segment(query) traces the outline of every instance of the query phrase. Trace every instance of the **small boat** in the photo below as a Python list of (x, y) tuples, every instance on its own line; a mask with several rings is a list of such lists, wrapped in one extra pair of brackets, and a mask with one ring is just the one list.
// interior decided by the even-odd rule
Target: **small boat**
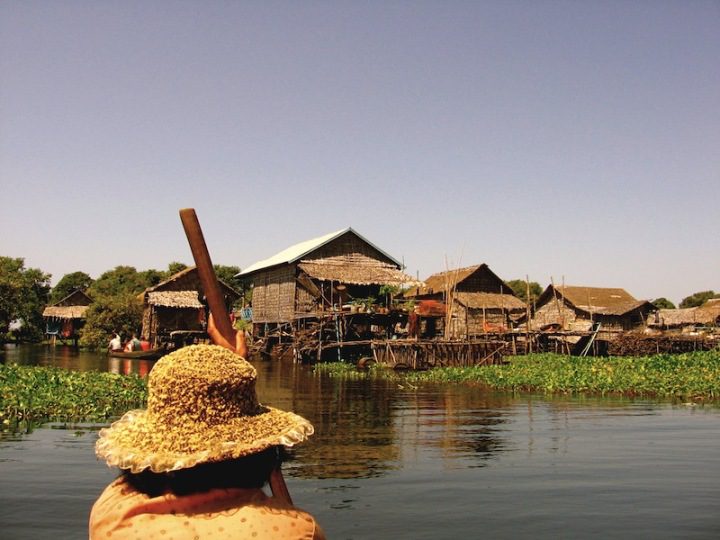
[(131, 359), (146, 359), (152, 360), (160, 358), (168, 352), (164, 347), (159, 347), (159, 348), (135, 351), (128, 351), (116, 350), (108, 351), (108, 355), (112, 357)]

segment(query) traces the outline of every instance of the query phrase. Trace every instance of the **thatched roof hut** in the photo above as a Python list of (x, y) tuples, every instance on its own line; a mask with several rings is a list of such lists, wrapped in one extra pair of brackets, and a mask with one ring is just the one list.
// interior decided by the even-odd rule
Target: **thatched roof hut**
[(715, 327), (720, 326), (720, 299), (710, 299), (700, 306), (690, 308), (668, 309), (661, 309), (654, 313), (648, 320), (648, 325), (655, 328), (662, 329), (680, 329), (693, 330), (699, 327)]
[(490, 269), (486, 263), (446, 271), (434, 274), (425, 279), (422, 285), (408, 289), (403, 295), (408, 298), (412, 297), (423, 298), (447, 293), (453, 289), (459, 292), (482, 292), (501, 295), (508, 295), (517, 299), (510, 287)]
[(593, 322), (600, 322), (605, 329), (628, 330), (644, 325), (650, 313), (656, 310), (655, 306), (647, 300), (638, 300), (621, 288), (609, 288), (578, 286), (555, 286), (550, 284), (535, 302), (535, 309), (532, 319), (532, 328), (537, 329), (547, 326), (558, 326), (565, 330), (589, 330)]
[(53, 319), (65, 320), (78, 319), (83, 319), (88, 308), (92, 301), (90, 297), (81, 290), (76, 290), (51, 306), (47, 306), (43, 312), (43, 317)]
[(90, 297), (82, 291), (78, 289), (56, 303), (45, 308), (43, 314), (46, 324), (46, 334), (53, 337), (59, 336), (64, 339), (77, 339), (79, 334), (80, 329), (84, 326), (86, 313), (92, 301)]
[[(205, 306), (202, 301), (204, 294), (196, 267), (188, 267), (160, 283), (143, 291), (139, 296), (144, 305), (142, 336), (156, 346), (168, 340), (171, 333), (181, 331), (203, 333), (206, 327), (206, 319)], [(218, 281), (228, 308), (240, 297), (240, 293), (222, 281)]]
[(421, 301), (432, 300), (445, 303), (451, 307), (452, 326), (450, 333), (456, 337), (465, 337), (493, 331), (502, 331), (508, 328), (513, 320), (525, 313), (526, 307), (525, 303), (517, 297), (509, 286), (489, 268), (486, 263), (480, 264), (433, 274), (425, 280), (423, 285), (414, 287), (404, 292), (405, 298)]
[(402, 285), (416, 282), (412, 278), (401, 271), (402, 264), (351, 228), (347, 228), (320, 237), (295, 244), (266, 259), (256, 262), (237, 275), (253, 285), (252, 316), (254, 323), (285, 323), (354, 299), (376, 295), (382, 285)]

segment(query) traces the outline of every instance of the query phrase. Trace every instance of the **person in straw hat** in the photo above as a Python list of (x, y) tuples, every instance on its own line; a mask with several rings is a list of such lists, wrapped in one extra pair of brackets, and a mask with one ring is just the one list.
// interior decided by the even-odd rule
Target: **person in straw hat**
[(212, 539), (268, 538), (325, 540), (324, 532), (311, 515), (296, 508), (287, 500), (268, 496), (262, 489), (279, 465), (282, 448), (302, 442), (313, 433), (313, 426), (301, 416), (259, 404), (255, 391), (256, 369), (238, 353), (246, 354), (244, 335), (239, 331), (234, 348), (219, 335), (211, 319), (207, 330), (216, 345), (194, 345), (180, 349), (160, 359), (149, 374), (147, 409), (129, 412), (111, 426), (100, 431), (96, 447), (96, 455), (122, 470), (120, 477), (107, 487), (92, 507), (89, 526), (90, 539)]

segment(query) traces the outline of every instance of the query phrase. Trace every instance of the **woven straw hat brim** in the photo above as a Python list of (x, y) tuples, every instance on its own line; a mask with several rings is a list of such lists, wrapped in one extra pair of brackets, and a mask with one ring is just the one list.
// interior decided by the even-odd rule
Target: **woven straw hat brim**
[(106, 460), (107, 464), (136, 473), (146, 469), (159, 473), (189, 468), (202, 463), (234, 459), (262, 451), (273, 446), (292, 446), (306, 440), (314, 431), (313, 426), (304, 418), (296, 414), (269, 407), (263, 407), (264, 412), (258, 415), (238, 417), (227, 423), (211, 426), (192, 424), (183, 424), (171, 426), (156, 424), (145, 410), (130, 411), (109, 427), (101, 430), (96, 445), (96, 455)]

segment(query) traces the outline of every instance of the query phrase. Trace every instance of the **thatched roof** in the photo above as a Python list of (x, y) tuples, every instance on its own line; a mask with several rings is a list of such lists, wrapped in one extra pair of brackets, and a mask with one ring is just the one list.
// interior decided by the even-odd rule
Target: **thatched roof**
[(285, 264), (293, 263), (307, 258), (308, 255), (323, 246), (348, 233), (352, 234), (373, 248), (393, 263), (399, 269), (402, 264), (362, 236), (350, 227), (344, 229), (316, 238), (295, 244), (285, 249), (266, 259), (257, 262), (249, 266), (239, 273), (238, 276), (245, 277), (258, 271)]
[(157, 292), (149, 292), (147, 295), (147, 301), (149, 305), (164, 307), (179, 308), (190, 308), (199, 309), (205, 307), (199, 300), (197, 291), (161, 291)]
[(577, 309), (589, 313), (604, 315), (623, 315), (644, 306), (653, 307), (651, 303), (643, 300), (639, 301), (622, 288), (609, 288), (574, 286), (554, 287), (550, 284), (539, 298), (536, 304), (541, 305), (553, 300), (555, 293), (559, 299), (563, 299)]
[(80, 319), (84, 317), (89, 305), (92, 303), (92, 299), (80, 289), (74, 291), (59, 301), (52, 305), (45, 308), (43, 312), (43, 317), (63, 319)]
[(344, 257), (338, 257), (313, 261), (302, 261), (297, 266), (310, 277), (322, 281), (337, 281), (343, 283), (359, 285), (402, 285), (416, 282), (412, 277), (405, 274), (393, 265), (365, 257), (354, 259), (351, 255)]
[[(411, 288), (402, 295), (405, 297), (410, 297), (445, 293), (457, 287), (470, 277), (477, 273), (483, 274), (494, 286), (493, 293), (499, 294), (503, 291), (503, 296), (514, 296), (512, 290), (489, 268), (487, 264), (483, 263), (482, 264), (451, 270), (434, 274), (425, 279), (423, 285)], [(477, 292), (491, 292), (486, 290)]]
[(459, 303), (468, 308), (475, 309), (502, 309), (508, 311), (525, 311), (526, 307), (525, 303), (517, 297), (506, 294), (477, 292), (456, 292), (454, 297)]
[(85, 314), (89, 306), (59, 306), (55, 305), (46, 307), (43, 312), (43, 317), (62, 319), (81, 319), (85, 317)]
[(648, 326), (680, 326), (699, 323), (696, 319), (696, 314), (697, 308), (666, 309), (661, 309), (657, 311), (655, 315), (648, 318)]
[[(197, 288), (198, 291), (203, 293), (199, 279), (197, 267), (191, 266), (174, 274), (167, 279), (147, 289), (137, 296), (141, 301), (145, 301), (146, 295), (155, 292), (165, 291), (170, 292), (174, 291), (178, 292), (177, 289), (182, 289), (181, 293), (190, 290), (189, 287)], [(218, 278), (218, 283), (223, 294), (228, 297), (237, 298), (241, 296), (237, 291)]]
[(673, 327), (697, 325), (716, 325), (720, 317), (720, 299), (711, 299), (701, 306), (690, 308), (668, 309), (661, 309), (657, 311), (656, 316), (648, 318), (648, 323), (651, 326), (662, 326)]

